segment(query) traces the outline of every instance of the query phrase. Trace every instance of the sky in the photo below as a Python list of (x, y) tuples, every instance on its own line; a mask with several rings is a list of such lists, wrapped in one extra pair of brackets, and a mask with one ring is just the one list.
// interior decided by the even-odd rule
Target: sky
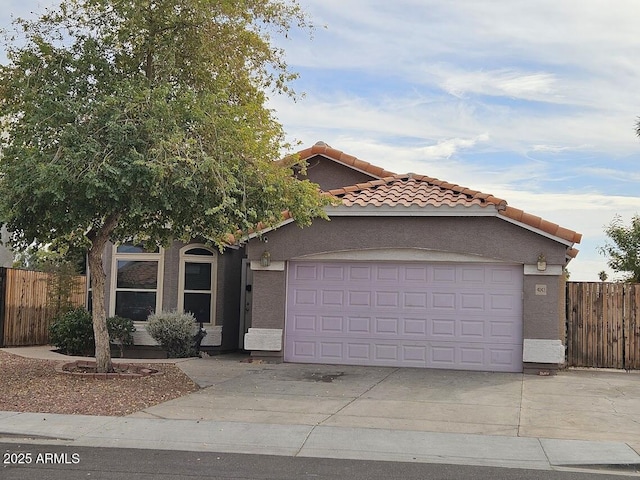
[[(636, 0), (507, 0), (298, 0), (316, 26), (312, 36), (295, 31), (286, 39), (273, 40), (286, 51), (287, 64), (301, 76), (292, 86), (305, 96), (294, 102), (288, 97), (271, 96), (269, 103), (287, 133), (287, 139), (301, 149), (322, 141), (337, 149), (396, 173), (416, 172), (504, 198), (508, 204), (583, 234), (579, 255), (568, 264), (571, 281), (598, 281), (598, 272), (607, 271), (611, 280), (616, 278), (599, 250), (607, 241), (604, 230), (617, 214), (628, 226), (634, 214), (640, 214), (640, 140), (635, 133), (635, 124), (640, 116), (640, 3)], [(23, 16), (55, 2), (51, 0), (1, 0), (0, 27), (8, 26), (11, 14)]]

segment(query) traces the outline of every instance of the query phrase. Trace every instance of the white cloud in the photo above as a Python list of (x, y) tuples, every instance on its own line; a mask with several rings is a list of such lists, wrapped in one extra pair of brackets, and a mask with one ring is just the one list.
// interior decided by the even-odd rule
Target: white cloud
[(435, 145), (424, 147), (419, 149), (426, 159), (450, 159), (454, 154), (458, 154), (462, 150), (470, 148), (476, 145), (477, 143), (487, 141), (490, 137), (486, 134), (482, 134), (472, 138), (465, 139), (461, 138), (454, 138), (442, 140)]
[(489, 71), (472, 71), (452, 72), (440, 80), (443, 89), (454, 96), (462, 97), (469, 93), (536, 100), (548, 100), (550, 94), (554, 94), (555, 75), (547, 73), (529, 73), (508, 69)]

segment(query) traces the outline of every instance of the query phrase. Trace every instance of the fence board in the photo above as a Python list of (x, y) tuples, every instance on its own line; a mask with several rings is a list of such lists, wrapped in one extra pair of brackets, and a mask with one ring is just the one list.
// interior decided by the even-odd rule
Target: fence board
[(568, 366), (636, 369), (640, 368), (640, 306), (640, 285), (598, 282), (567, 282), (567, 362)]
[[(5, 346), (47, 345), (49, 340), (48, 332), (50, 323), (60, 309), (60, 303), (51, 301), (50, 289), (55, 274), (15, 269), (6, 269), (6, 283), (4, 293), (4, 310), (2, 339), (0, 343)], [(86, 289), (84, 276), (75, 276), (70, 301), (73, 306), (81, 306), (85, 304)]]

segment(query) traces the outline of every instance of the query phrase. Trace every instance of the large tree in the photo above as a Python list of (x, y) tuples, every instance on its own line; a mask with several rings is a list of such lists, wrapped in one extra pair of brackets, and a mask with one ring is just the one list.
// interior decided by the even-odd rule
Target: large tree
[(284, 52), (273, 45), (271, 38), (277, 34), (286, 35), (290, 29), (309, 26), (297, 3), (286, 0), (65, 0), (59, 6), (44, 13), (35, 21), (16, 20), (16, 37), (8, 37), (7, 64), (0, 67), (0, 216), (12, 233), (13, 245), (52, 244), (63, 247), (86, 246), (93, 290), (93, 316), (98, 370), (112, 371), (104, 302), (105, 280), (102, 255), (108, 241), (134, 241), (154, 245), (200, 237), (221, 248), (237, 233), (281, 221), (281, 212), (287, 209), (302, 226), (322, 214), (326, 198), (320, 196), (316, 185), (293, 179), (290, 169), (273, 165), (282, 148), (283, 132), (272, 111), (265, 107), (266, 92), (287, 93), (292, 75), (284, 61)]
[(631, 220), (631, 225), (625, 225), (621, 217), (616, 216), (604, 231), (610, 240), (600, 249), (602, 253), (608, 257), (608, 264), (614, 271), (625, 274), (624, 281), (636, 283), (640, 283), (640, 215), (634, 215)]

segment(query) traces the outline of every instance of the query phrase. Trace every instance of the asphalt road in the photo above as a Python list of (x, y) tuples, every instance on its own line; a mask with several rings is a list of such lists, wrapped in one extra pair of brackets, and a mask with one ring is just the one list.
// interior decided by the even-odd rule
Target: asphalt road
[(503, 480), (621, 480), (620, 473), (634, 475), (638, 473), (623, 470), (595, 472), (550, 471), (417, 463), (384, 462), (295, 457), (136, 449), (95, 448), (9, 443), (0, 443), (1, 458), (0, 475), (1, 480), (88, 480), (176, 480), (180, 479), (285, 480), (334, 480), (338, 479), (361, 480), (385, 480), (394, 479), (413, 480), (436, 479)]

